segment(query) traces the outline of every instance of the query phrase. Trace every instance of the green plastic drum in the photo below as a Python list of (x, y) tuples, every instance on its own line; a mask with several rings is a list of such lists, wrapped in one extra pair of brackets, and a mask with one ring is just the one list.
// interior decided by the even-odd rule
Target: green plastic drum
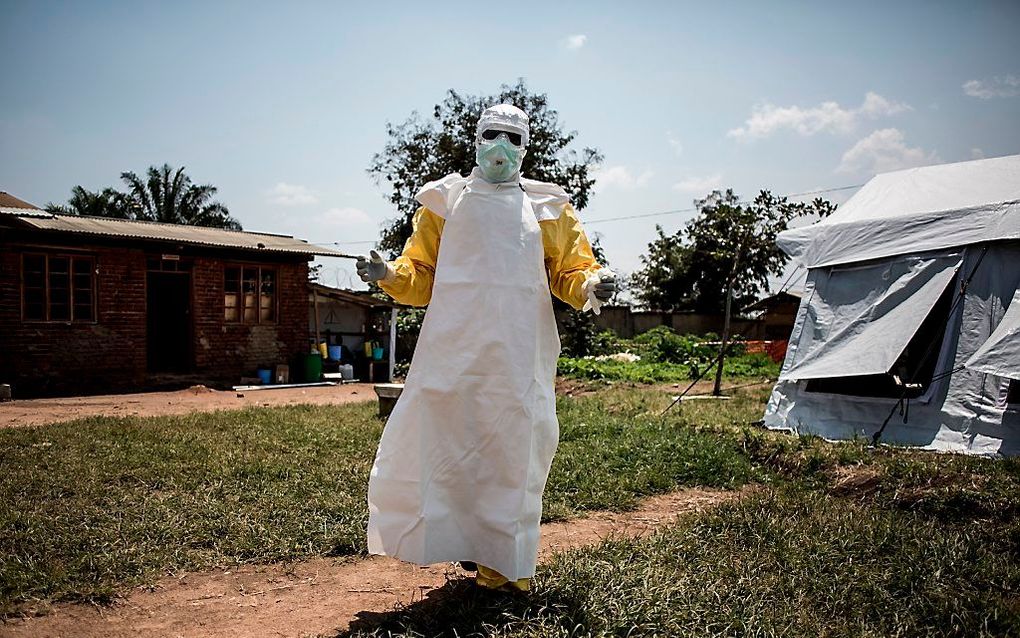
[(306, 353), (303, 357), (302, 367), (304, 375), (305, 382), (320, 382), (322, 375), (322, 356), (318, 353)]

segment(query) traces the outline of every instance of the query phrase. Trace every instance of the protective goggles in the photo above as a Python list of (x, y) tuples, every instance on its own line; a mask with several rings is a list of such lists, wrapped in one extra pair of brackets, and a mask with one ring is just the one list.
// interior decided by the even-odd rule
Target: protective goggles
[(507, 139), (513, 146), (520, 147), (523, 141), (523, 137), (520, 133), (493, 128), (491, 128), (484, 131), (480, 134), (481, 139), (488, 141), (492, 141), (496, 139), (501, 135), (505, 135)]

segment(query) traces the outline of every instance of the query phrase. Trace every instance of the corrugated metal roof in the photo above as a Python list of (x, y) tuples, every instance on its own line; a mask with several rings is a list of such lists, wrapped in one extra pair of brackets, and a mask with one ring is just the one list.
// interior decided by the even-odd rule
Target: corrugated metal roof
[[(387, 299), (383, 299), (372, 296), (365, 291), (359, 292), (336, 288), (313, 282), (309, 282), (310, 291), (316, 292), (323, 298), (333, 298), (368, 307), (381, 306), (395, 308), (404, 307), (406, 306)], [(308, 295), (312, 298), (312, 292)]]
[(4, 191), (0, 191), (0, 208), (29, 209), (36, 209), (38, 207), (18, 198)]
[(0, 205), (0, 213), (17, 217), (24, 226), (46, 231), (118, 238), (149, 240), (267, 252), (345, 257), (352, 256), (337, 250), (318, 246), (291, 236), (185, 225), (72, 215), (53, 214), (40, 210)]

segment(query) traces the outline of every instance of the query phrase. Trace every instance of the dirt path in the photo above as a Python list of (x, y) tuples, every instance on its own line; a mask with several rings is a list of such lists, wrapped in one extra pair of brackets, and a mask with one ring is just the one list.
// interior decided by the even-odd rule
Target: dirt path
[(0, 403), (0, 427), (39, 425), (93, 416), (159, 416), (242, 408), (250, 406), (274, 406), (300, 404), (332, 405), (377, 399), (371, 384), (345, 384), (345, 385), (251, 391), (243, 392), (213, 390), (200, 385), (177, 391), (45, 399), (20, 400)]
[[(84, 637), (124, 638), (131, 636), (221, 638), (334, 635), (355, 620), (360, 612), (383, 612), (420, 599), (429, 591), (441, 587), (450, 579), (465, 577), (465, 573), (448, 564), (424, 568), (381, 557), (341, 560), (315, 559), (288, 565), (244, 566), (234, 570), (186, 574), (161, 580), (154, 587), (138, 589), (108, 608), (63, 604), (55, 606), (49, 615), (0, 625), (0, 637)], [(543, 525), (540, 561), (548, 558), (555, 552), (596, 542), (610, 534), (644, 535), (686, 513), (698, 511), (739, 496), (739, 492), (698, 489), (689, 489), (644, 500), (636, 511), (625, 513), (596, 513), (579, 520)]]
[[(240, 393), (232, 391), (220, 391), (198, 386), (178, 391), (43, 399), (22, 400), (0, 403), (0, 428), (5, 427), (40, 425), (94, 416), (148, 416), (171, 415), (259, 406), (263, 407), (300, 404), (328, 405), (377, 400), (372, 384), (348, 384), (339, 386), (262, 390)], [(568, 379), (558, 379), (557, 394), (582, 397), (593, 394), (603, 385)], [(686, 384), (665, 384), (655, 388), (667, 393), (678, 394)], [(691, 394), (705, 394), (711, 391), (711, 381), (702, 381), (692, 390)], [(723, 389), (745, 386), (738, 384), (726, 384)], [(754, 386), (771, 383), (751, 381)]]

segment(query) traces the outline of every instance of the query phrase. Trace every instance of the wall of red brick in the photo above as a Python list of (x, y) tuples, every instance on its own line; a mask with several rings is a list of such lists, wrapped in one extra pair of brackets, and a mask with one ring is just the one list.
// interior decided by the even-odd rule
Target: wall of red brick
[[(75, 249), (96, 257), (96, 323), (53, 323), (23, 322), (21, 318), (21, 255), (25, 248), (19, 244), (0, 241), (0, 383), (11, 383), (15, 397), (70, 395), (143, 390), (151, 381), (146, 372), (146, 251), (139, 248), (79, 245)], [(253, 375), (258, 364), (292, 363), (308, 346), (308, 265), (301, 256), (298, 261), (272, 263), (192, 256), (192, 343), (194, 379), (212, 384), (235, 384), (244, 376)], [(262, 263), (278, 270), (278, 317), (275, 323), (258, 325), (228, 324), (224, 322), (223, 269), (225, 264)], [(32, 252), (66, 253), (58, 249), (47, 250), (32, 248)]]
[[(141, 250), (127, 248), (90, 250), (96, 259), (97, 323), (56, 323), (22, 322), (21, 317), (21, 247), (0, 243), (0, 382), (12, 384), (15, 397), (79, 394), (120, 391), (142, 386), (145, 381), (146, 350), (145, 337), (145, 256)], [(33, 252), (71, 253), (33, 249)]]
[(224, 269), (226, 265), (249, 264), (253, 263), (215, 259), (201, 259), (195, 261), (193, 269), (194, 291), (194, 359), (196, 372), (203, 373), (224, 383), (238, 383), (240, 376), (254, 376), (257, 366), (281, 363), (293, 364), (296, 357), (308, 348), (308, 262), (265, 264), (277, 270), (278, 317), (275, 323), (255, 325), (224, 322)]

